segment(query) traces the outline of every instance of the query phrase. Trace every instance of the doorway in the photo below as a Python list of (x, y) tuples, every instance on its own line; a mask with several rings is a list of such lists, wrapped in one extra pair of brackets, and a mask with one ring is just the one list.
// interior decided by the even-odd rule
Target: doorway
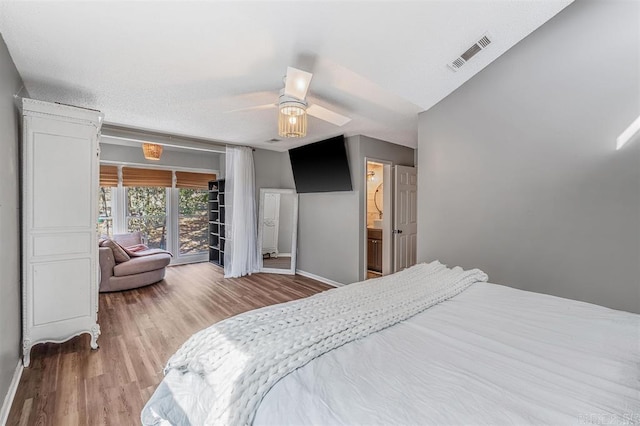
[(365, 279), (375, 278), (392, 273), (392, 236), (391, 232), (392, 224), (392, 191), (391, 172), (392, 164), (387, 161), (372, 159), (366, 159), (365, 174), (366, 190), (364, 191), (365, 197), (365, 237), (366, 241), (365, 248)]

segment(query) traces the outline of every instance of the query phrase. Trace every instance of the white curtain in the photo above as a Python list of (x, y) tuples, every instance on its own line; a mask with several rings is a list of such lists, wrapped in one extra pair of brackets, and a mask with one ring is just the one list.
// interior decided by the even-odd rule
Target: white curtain
[(225, 278), (239, 277), (259, 271), (260, 267), (257, 246), (257, 225), (255, 199), (255, 183), (254, 166), (252, 149), (247, 147), (233, 147), (227, 146), (226, 150), (225, 195), (225, 234), (227, 238), (224, 251), (224, 274)]

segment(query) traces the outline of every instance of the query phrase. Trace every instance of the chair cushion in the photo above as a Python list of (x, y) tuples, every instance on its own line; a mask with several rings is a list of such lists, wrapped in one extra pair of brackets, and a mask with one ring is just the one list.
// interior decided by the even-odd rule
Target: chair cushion
[(108, 247), (112, 250), (114, 257), (116, 263), (121, 263), (129, 261), (130, 257), (124, 249), (116, 242), (112, 240), (108, 239), (101, 243), (101, 247)]
[(159, 269), (166, 267), (170, 263), (171, 257), (168, 253), (163, 253), (153, 254), (153, 255), (138, 257), (132, 257), (129, 261), (121, 263), (115, 266), (113, 270), (114, 272), (114, 276), (124, 276), (142, 273)]
[(112, 239), (114, 240), (123, 247), (128, 247), (143, 243), (142, 242), (142, 233), (139, 231), (135, 232), (122, 234), (115, 234)]

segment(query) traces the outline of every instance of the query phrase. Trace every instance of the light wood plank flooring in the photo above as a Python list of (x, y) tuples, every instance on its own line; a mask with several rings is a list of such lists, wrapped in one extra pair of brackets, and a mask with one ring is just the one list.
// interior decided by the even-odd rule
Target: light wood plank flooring
[(90, 348), (88, 335), (79, 336), (63, 344), (41, 344), (33, 348), (30, 367), (24, 370), (9, 417), (7, 425), (135, 425), (140, 423), (139, 416), (142, 408), (161, 380), (163, 367), (168, 359), (188, 337), (197, 331), (225, 318), (255, 308), (305, 297), (326, 290), (329, 286), (301, 276), (258, 274), (237, 279), (223, 279), (221, 269), (208, 263), (168, 267), (166, 279), (158, 284), (135, 290), (100, 295), (99, 322), (102, 334), (98, 340), (100, 347), (93, 352)]

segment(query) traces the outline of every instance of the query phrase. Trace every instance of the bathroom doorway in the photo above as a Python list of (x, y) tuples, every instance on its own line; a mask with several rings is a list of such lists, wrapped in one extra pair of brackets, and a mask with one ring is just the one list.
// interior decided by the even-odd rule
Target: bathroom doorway
[(392, 238), (391, 234), (392, 220), (392, 202), (391, 163), (387, 161), (366, 158), (366, 178), (365, 205), (366, 240), (365, 249), (365, 279), (375, 278), (392, 273)]

